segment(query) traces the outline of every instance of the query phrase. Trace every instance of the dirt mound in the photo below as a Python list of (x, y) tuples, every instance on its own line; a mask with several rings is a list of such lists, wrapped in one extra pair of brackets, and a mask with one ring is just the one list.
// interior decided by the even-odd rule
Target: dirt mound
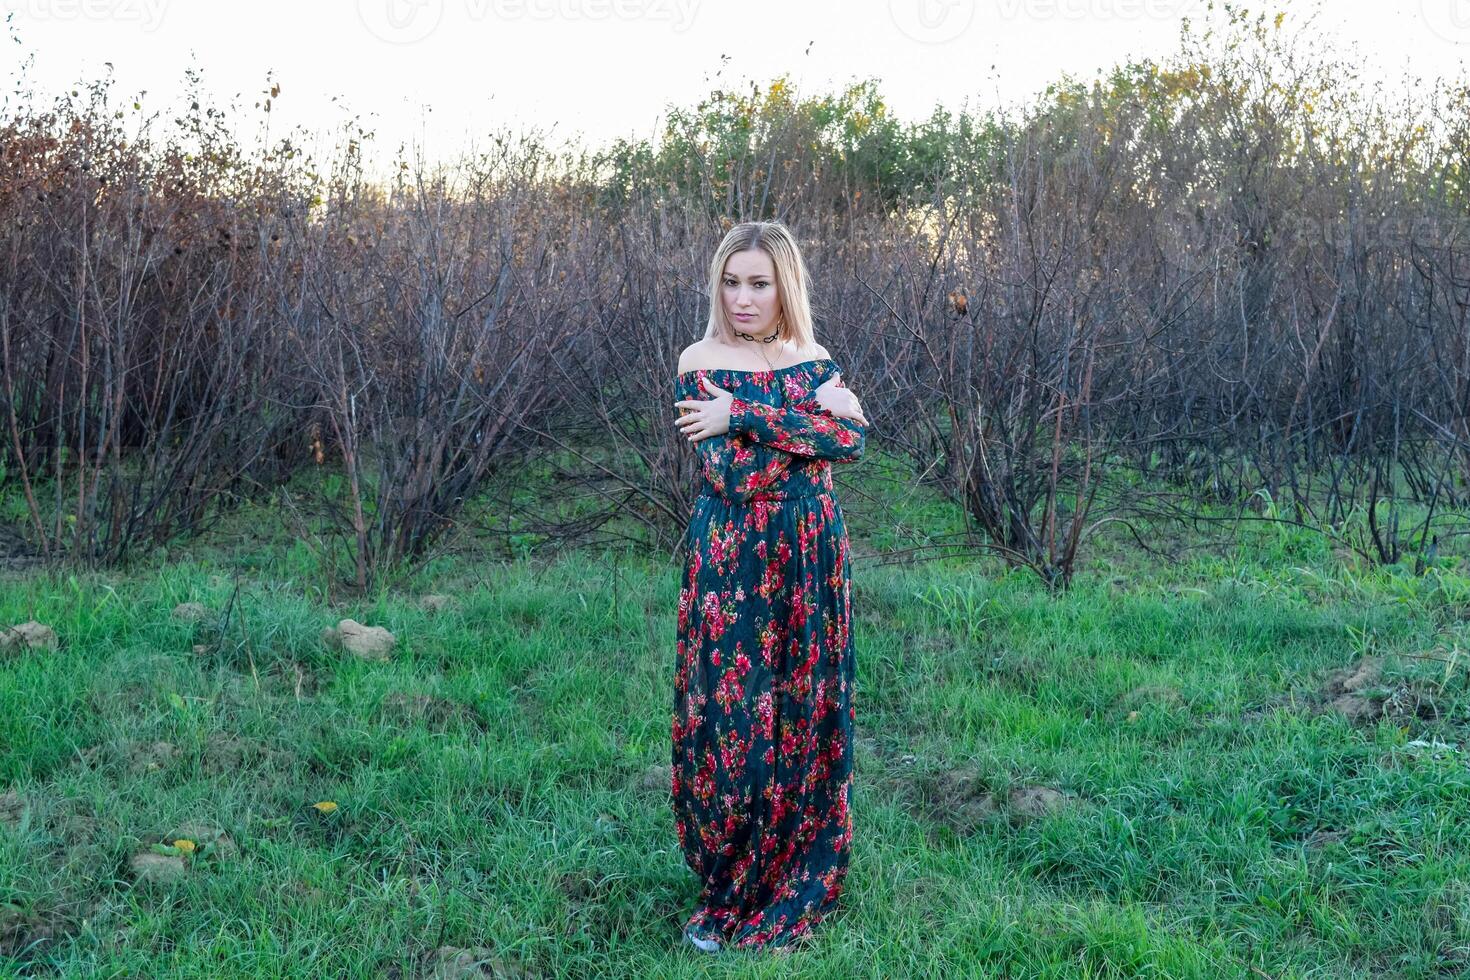
[(1051, 787), (1038, 785), (1014, 788), (1009, 795), (1008, 800), (1013, 815), (1024, 819), (1039, 817), (1060, 809), (1075, 799), (1071, 793)]
[(425, 976), (431, 980), (528, 980), (542, 975), (485, 947), (464, 948), (444, 946), (427, 955), (424, 962)]
[(25, 962), (48, 951), (57, 943), (75, 931), (75, 924), (58, 911), (27, 911), (14, 903), (0, 903), (0, 957), (11, 958)]
[(1441, 720), (1442, 714), (1441, 703), (1443, 699), (1432, 684), (1417, 680), (1393, 680), (1384, 678), (1382, 657), (1365, 656), (1349, 666), (1330, 671), (1317, 692), (1316, 713), (1337, 712), (1356, 725), (1369, 725), (1384, 717), (1399, 723), (1417, 720)]
[(929, 820), (960, 833), (971, 833), (1000, 810), (998, 800), (987, 788), (979, 774), (971, 769), (945, 769), (931, 776), (921, 776), (916, 779), (921, 810)]
[(667, 796), (671, 793), (672, 779), (672, 766), (668, 764), (655, 764), (642, 771), (636, 778), (636, 786), (640, 791)]
[(452, 700), (424, 694), (405, 692), (391, 692), (382, 701), (382, 710), (387, 717), (400, 722), (423, 722), (433, 730), (440, 731), (458, 722), (482, 731), (486, 728), (483, 718), (471, 706)]

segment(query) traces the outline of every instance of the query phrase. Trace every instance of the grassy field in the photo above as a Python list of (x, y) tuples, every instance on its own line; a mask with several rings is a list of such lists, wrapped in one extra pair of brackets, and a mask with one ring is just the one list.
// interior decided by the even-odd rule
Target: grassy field
[[(842, 496), (856, 550), (857, 748), (854, 857), (843, 907), (820, 927), (815, 945), (786, 957), (698, 953), (677, 940), (697, 889), (675, 842), (666, 786), (678, 568), (666, 560), (603, 551), (499, 560), (464, 549), (436, 561), (403, 588), (357, 601), (331, 600), (309, 552), (268, 508), (253, 508), (186, 552), (124, 574), (22, 573), (0, 579), (0, 626), (36, 619), (58, 632), (60, 650), (0, 654), (0, 976), (248, 977), (1461, 977), (1470, 973), (1470, 713), (1465, 658), (1470, 579), (1463, 557), (1443, 553), (1427, 575), (1361, 565), (1305, 531), (1258, 527), (1219, 547), (1156, 534), (1178, 548), (1176, 560), (1152, 560), (1122, 540), (1098, 543), (1069, 595), (1051, 598), (1034, 577), (982, 558), (888, 565), (880, 555), (957, 525), (951, 508), (886, 479), (878, 457), (841, 475), (853, 486)], [(392, 629), (399, 641), (389, 660), (373, 663), (325, 647), (319, 632), (344, 617)], [(192, 600), (211, 611), (201, 623), (174, 617), (175, 606)], [(425, 608), (426, 593), (451, 595), (447, 610)]]

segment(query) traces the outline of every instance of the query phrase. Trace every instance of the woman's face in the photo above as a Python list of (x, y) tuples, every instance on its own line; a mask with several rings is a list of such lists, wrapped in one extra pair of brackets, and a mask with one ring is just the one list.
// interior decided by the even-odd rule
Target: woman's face
[(763, 249), (755, 248), (734, 253), (727, 259), (722, 277), (722, 295), (726, 317), (733, 329), (759, 337), (767, 335), (775, 330), (781, 310), (780, 299), (777, 289), (772, 259)]

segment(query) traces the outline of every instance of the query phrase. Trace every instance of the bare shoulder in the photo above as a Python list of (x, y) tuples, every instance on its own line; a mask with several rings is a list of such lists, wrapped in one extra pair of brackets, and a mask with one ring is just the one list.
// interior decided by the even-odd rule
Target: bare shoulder
[(730, 347), (710, 338), (704, 338), (688, 346), (681, 352), (677, 369), (679, 373), (702, 370), (707, 371), (730, 369), (739, 362), (739, 353), (734, 351)]
[(711, 350), (707, 339), (703, 339), (688, 346), (680, 353), (677, 370), (681, 374), (687, 371), (708, 370), (715, 367), (712, 358), (716, 356)]
[[(676, 371), (681, 374), (689, 371), (706, 370), (721, 370), (728, 369), (733, 358), (730, 348), (706, 337), (681, 350)], [(807, 350), (802, 360), (830, 359), (831, 355), (823, 345), (813, 343)], [(736, 368), (736, 370), (755, 370), (756, 368)]]

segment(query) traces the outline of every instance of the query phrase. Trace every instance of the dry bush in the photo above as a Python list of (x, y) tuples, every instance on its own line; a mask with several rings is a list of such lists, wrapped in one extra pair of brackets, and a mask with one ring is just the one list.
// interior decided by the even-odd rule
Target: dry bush
[(102, 85), (44, 112), (23, 106), (0, 124), (0, 483), (24, 499), (30, 534), (48, 554), (108, 562), (203, 527), (243, 493), (271, 490), (312, 465), (322, 526), (304, 528), (358, 588), (432, 553), (495, 477), (551, 478), (535, 507), (496, 502), (529, 529), (568, 543), (631, 538), (662, 551), (679, 542), (692, 500), (694, 457), (673, 426), (673, 377), (680, 349), (703, 335), (707, 257), (731, 221), (778, 217), (798, 233), (812, 270), (819, 332), (874, 422), (870, 437), (956, 501), (970, 521), (961, 547), (990, 550), (1064, 587), (1097, 528), (1142, 517), (1290, 520), (1319, 530), (1379, 561), (1432, 560), (1435, 536), (1458, 532), (1470, 492), (1470, 351), (1465, 157), (1470, 149), (1470, 91), (1462, 82), (1426, 85), (1393, 103), (1318, 35), (1227, 6), (1221, 29), (1186, 35), (1170, 59), (1124, 65), (1090, 85), (1066, 79), (1014, 112), (948, 114), (901, 125), (869, 82), (812, 98), (781, 81), (747, 94), (720, 91), (672, 115), (661, 137), (590, 152), (550, 148), (537, 137), (496, 136), (490, 152), (437, 167), (406, 159), (386, 185), (363, 176), (361, 134), (349, 129), (325, 176), (288, 139), (247, 151), (225, 134), (221, 112), (195, 104), (168, 138), (124, 133)]

